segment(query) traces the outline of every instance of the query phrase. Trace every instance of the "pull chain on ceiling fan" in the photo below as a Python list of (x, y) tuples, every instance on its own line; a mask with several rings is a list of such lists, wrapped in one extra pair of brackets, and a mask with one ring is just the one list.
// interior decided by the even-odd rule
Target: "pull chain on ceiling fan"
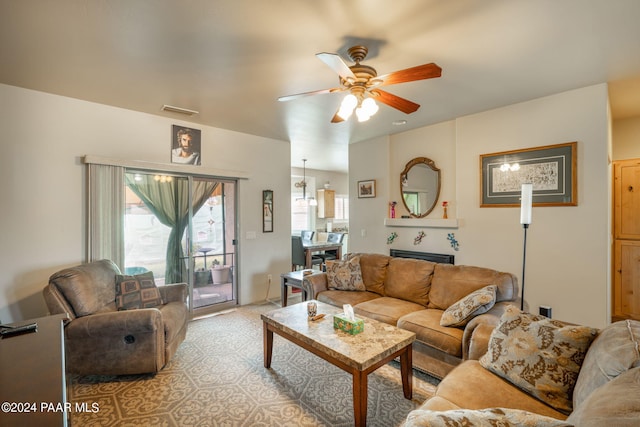
[(377, 76), (377, 71), (372, 67), (361, 63), (369, 52), (365, 46), (354, 46), (348, 49), (349, 58), (356, 64), (349, 66), (335, 53), (319, 53), (315, 55), (339, 75), (340, 87), (279, 97), (278, 101), (287, 101), (307, 96), (338, 92), (348, 92), (331, 121), (333, 123), (338, 123), (346, 120), (355, 112), (360, 122), (367, 120), (378, 111), (377, 101), (408, 114), (415, 112), (420, 105), (378, 88), (384, 86), (421, 80), (440, 77), (442, 69), (434, 63), (426, 64), (394, 72), (381, 76)]

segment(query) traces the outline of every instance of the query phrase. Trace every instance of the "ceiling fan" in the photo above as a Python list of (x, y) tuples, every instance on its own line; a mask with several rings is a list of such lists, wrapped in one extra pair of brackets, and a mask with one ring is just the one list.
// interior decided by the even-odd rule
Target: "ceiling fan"
[(347, 120), (355, 110), (358, 121), (365, 121), (378, 111), (377, 101), (408, 114), (415, 112), (420, 105), (380, 89), (380, 87), (396, 84), (440, 77), (442, 69), (434, 63), (425, 64), (379, 76), (374, 68), (361, 63), (369, 52), (365, 46), (354, 46), (348, 49), (349, 58), (356, 64), (349, 66), (335, 53), (319, 53), (315, 55), (339, 75), (340, 86), (333, 88), (279, 97), (278, 101), (287, 101), (306, 96), (338, 92), (348, 92), (331, 122), (338, 123)]

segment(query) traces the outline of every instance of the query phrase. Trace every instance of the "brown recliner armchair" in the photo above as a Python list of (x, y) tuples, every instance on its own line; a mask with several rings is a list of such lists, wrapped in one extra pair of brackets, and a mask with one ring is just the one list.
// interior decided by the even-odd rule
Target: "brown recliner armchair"
[(123, 375), (159, 372), (173, 356), (181, 342), (185, 339), (189, 317), (187, 303), (187, 285), (183, 283), (157, 287), (164, 303), (157, 307), (118, 311), (116, 307), (116, 276), (121, 274), (119, 269), (111, 260), (100, 260), (59, 271), (51, 276), (43, 292), (46, 303), (51, 314), (66, 314), (70, 320), (65, 329), (66, 364), (68, 372), (83, 375), (99, 374), (106, 375)]

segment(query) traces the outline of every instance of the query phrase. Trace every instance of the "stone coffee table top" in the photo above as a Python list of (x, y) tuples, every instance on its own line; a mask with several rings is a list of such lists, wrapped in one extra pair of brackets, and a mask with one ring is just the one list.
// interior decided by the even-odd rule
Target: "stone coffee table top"
[(363, 371), (392, 354), (412, 343), (416, 338), (415, 333), (397, 328), (394, 326), (361, 316), (355, 316), (364, 320), (364, 331), (354, 336), (333, 328), (333, 315), (343, 313), (342, 309), (317, 301), (317, 313), (326, 315), (323, 319), (312, 321), (308, 319), (306, 302), (274, 310), (261, 315), (263, 321), (282, 331), (323, 352), (358, 370)]

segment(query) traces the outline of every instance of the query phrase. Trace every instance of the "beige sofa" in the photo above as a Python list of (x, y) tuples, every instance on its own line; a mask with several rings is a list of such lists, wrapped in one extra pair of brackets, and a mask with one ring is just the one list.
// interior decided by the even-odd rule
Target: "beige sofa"
[[(439, 384), (434, 397), (430, 398), (419, 408), (408, 415), (404, 427), (451, 425), (482, 425), (559, 426), (597, 427), (602, 426), (630, 427), (640, 425), (640, 321), (627, 320), (614, 323), (601, 330), (587, 349), (583, 361), (579, 360), (577, 379), (560, 397), (570, 402), (571, 408), (567, 411), (551, 405), (559, 399), (548, 400), (535, 397), (527, 387), (518, 386), (501, 376), (484, 367), (476, 358), (483, 355), (488, 347), (487, 337), (493, 332), (490, 326), (481, 326), (476, 329), (469, 344), (476, 350), (469, 350), (471, 360), (465, 361), (450, 372)], [(541, 380), (530, 387), (548, 394), (553, 390), (549, 383)], [(528, 358), (534, 360), (543, 353), (537, 349)]]
[[(375, 319), (416, 333), (417, 338), (413, 346), (413, 366), (438, 378), (442, 378), (468, 356), (463, 352), (463, 343), (469, 340), (474, 329), (482, 323), (496, 325), (506, 305), (518, 300), (518, 289), (515, 275), (486, 268), (435, 263), (423, 260), (400, 258), (379, 254), (346, 254), (345, 260), (358, 255), (360, 262), (360, 269), (366, 291), (354, 291), (329, 289), (326, 273), (316, 273), (306, 277), (304, 282), (308, 295), (314, 299), (340, 307), (344, 304), (351, 304), (356, 314)], [(487, 313), (476, 315), (464, 326), (441, 326), (440, 321), (445, 310), (469, 294), (488, 285), (497, 285), (495, 304)]]
[(187, 304), (187, 287), (184, 283), (157, 287), (163, 303), (155, 307), (118, 311), (116, 307), (116, 278), (121, 272), (111, 260), (100, 260), (59, 271), (51, 276), (48, 284), (43, 291), (45, 301), (51, 314), (66, 314), (70, 320), (65, 329), (66, 364), (68, 372), (84, 375), (98, 374), (113, 375), (152, 373), (159, 372), (173, 356), (186, 335), (189, 316)]

